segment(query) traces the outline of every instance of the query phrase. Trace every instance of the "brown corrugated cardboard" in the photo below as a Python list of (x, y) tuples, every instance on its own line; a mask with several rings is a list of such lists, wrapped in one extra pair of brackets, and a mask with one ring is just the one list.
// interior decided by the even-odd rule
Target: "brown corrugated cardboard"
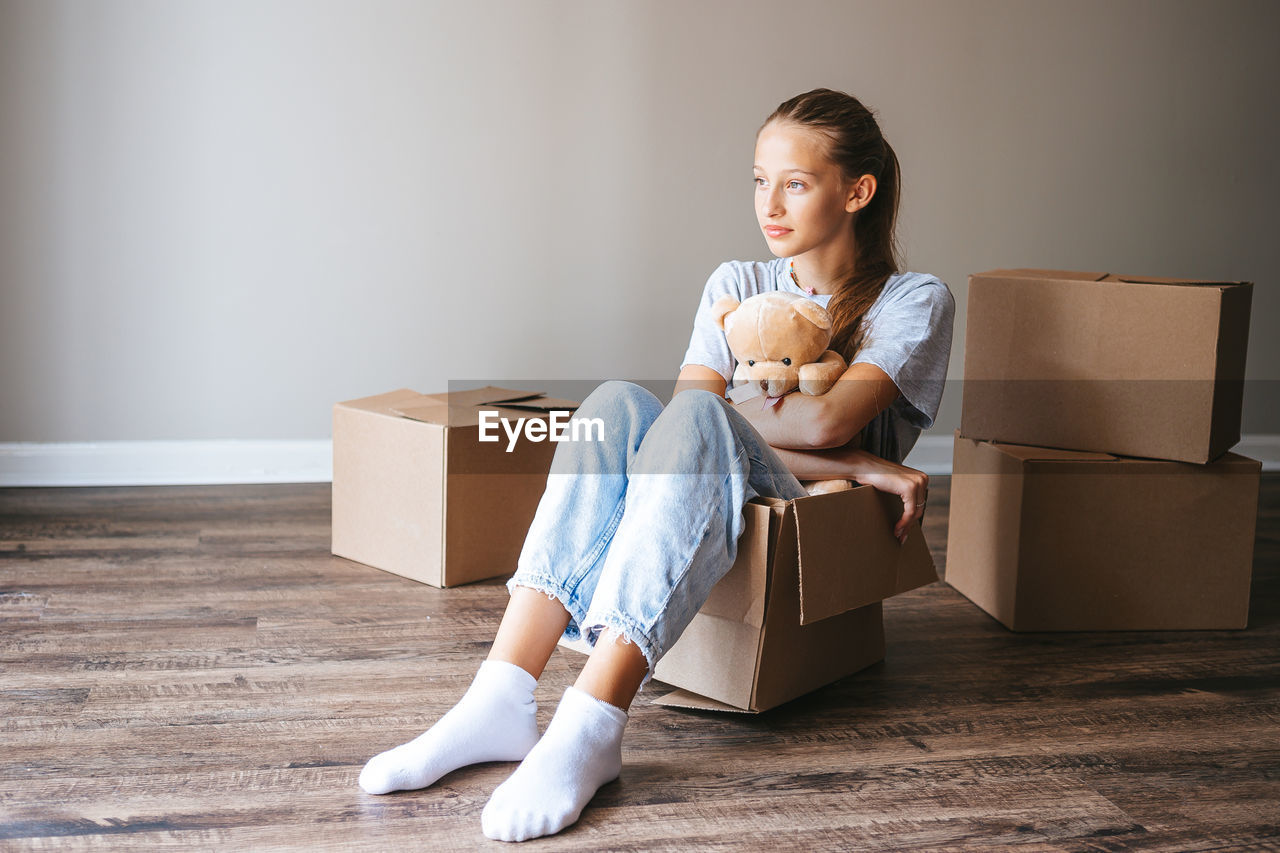
[(1197, 629), (1245, 628), (1247, 620), (1261, 463), (1230, 452), (1210, 464), (1200, 465), (973, 440), (955, 432), (945, 581), (1013, 631)]
[(547, 420), (550, 412), (573, 410), (577, 403), (547, 398), (540, 393), (490, 387), (450, 394), (423, 394), (406, 389), (336, 404), (333, 411), (332, 553), (435, 586), (447, 587), (513, 572), (524, 539), (545, 485), (555, 446), (551, 441), (480, 441), (481, 411), (496, 411), (499, 417)]
[[(918, 522), (910, 526), (907, 541), (901, 545), (891, 532), (902, 511), (901, 500), (864, 485), (850, 490), (783, 501), (757, 497), (744, 506), (746, 522), (734, 562), (674, 646), (660, 660), (654, 672), (657, 679), (681, 689), (657, 699), (658, 704), (753, 713), (767, 710), (875, 663), (884, 657), (881, 599), (933, 582), (938, 576)], [(564, 644), (582, 650), (585, 644)]]
[(1197, 281), (1056, 270), (1017, 269), (990, 271), (969, 277), (961, 432), (968, 438), (1200, 463), (1216, 459), (1239, 441), (1252, 283)]

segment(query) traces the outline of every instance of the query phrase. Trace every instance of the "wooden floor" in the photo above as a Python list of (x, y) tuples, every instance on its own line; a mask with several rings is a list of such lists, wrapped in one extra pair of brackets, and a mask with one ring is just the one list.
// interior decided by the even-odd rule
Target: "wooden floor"
[[(329, 555), (329, 489), (321, 486), (0, 490), (0, 850), (86, 849), (375, 850), (500, 848), (480, 833), (479, 815), (488, 795), (514, 765), (492, 764), (457, 771), (429, 790), (374, 798), (356, 788), (358, 769), (370, 755), (417, 735), (457, 700), (484, 653), (507, 597), (498, 581), (443, 592)], [(625, 739), (623, 778), (602, 790), (576, 827), (531, 847), (556, 850), (769, 849), (1280, 850), (1280, 476), (1264, 476), (1249, 630), (1237, 631), (1013, 635), (940, 582), (886, 603), (887, 659), (873, 668), (759, 717), (675, 711), (650, 704), (658, 685), (638, 698)], [(575, 652), (557, 651), (538, 691), (542, 726), (582, 660)], [(925, 528), (940, 570), (945, 558), (948, 477), (935, 477)]]

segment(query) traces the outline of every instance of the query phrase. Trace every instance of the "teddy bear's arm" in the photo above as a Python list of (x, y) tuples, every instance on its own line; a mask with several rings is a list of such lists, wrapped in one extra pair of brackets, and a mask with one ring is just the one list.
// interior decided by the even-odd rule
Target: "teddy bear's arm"
[(826, 350), (818, 361), (802, 365), (799, 369), (799, 387), (802, 394), (813, 396), (824, 394), (830, 390), (846, 369), (844, 359), (837, 353), (831, 350)]

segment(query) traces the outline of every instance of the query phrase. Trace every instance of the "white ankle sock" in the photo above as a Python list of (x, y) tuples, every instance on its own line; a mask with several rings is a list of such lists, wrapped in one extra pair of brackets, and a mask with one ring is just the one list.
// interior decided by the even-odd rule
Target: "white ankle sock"
[(537, 680), (521, 667), (504, 661), (486, 660), (481, 665), (470, 687), (458, 703), (426, 732), (414, 740), (369, 759), (359, 777), (359, 786), (371, 795), (427, 787), (452, 770), (469, 764), (494, 761), (515, 761), (523, 758), (537, 741), (536, 704), (533, 695)]
[(618, 777), (621, 767), (621, 740), (627, 717), (625, 712), (574, 687), (568, 687), (544, 735), (509, 779), (497, 788), (482, 812), (482, 829), (488, 838), (507, 841), (521, 841), (558, 832), (576, 821), (583, 808), (601, 786)]

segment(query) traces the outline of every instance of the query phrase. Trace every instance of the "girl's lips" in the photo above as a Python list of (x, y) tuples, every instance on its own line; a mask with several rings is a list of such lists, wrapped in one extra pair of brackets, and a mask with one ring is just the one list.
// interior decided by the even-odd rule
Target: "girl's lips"
[(765, 232), (771, 236), (781, 236), (788, 233), (791, 233), (792, 229), (785, 228), (765, 227)]

